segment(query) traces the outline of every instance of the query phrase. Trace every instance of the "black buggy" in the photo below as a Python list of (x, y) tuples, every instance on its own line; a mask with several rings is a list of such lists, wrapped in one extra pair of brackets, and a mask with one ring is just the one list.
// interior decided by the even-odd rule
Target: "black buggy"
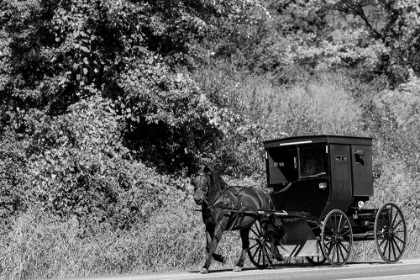
[[(405, 249), (407, 240), (405, 219), (402, 212), (396, 204), (388, 201), (378, 209), (365, 209), (365, 204), (373, 195), (372, 152), (372, 139), (362, 137), (326, 136), (317, 136), (295, 137), (265, 141), (267, 182), (271, 199), (276, 209), (273, 214), (282, 218), (287, 236), (285, 243), (277, 247), (283, 256), (296, 257), (305, 257), (312, 264), (321, 264), (326, 261), (335, 266), (344, 265), (352, 255), (352, 247), (354, 241), (371, 240), (375, 242), (378, 253), (386, 263), (394, 263), (401, 259)], [(265, 268), (273, 262), (272, 244), (265, 235), (260, 223), (256, 222), (250, 230), (250, 249), (248, 253), (251, 261), (259, 268)]]

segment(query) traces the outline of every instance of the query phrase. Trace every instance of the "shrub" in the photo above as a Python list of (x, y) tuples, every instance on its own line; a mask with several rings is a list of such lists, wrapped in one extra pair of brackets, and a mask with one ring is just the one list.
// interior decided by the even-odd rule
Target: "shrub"
[(110, 102), (97, 97), (87, 101), (82, 101), (71, 107), (69, 113), (58, 117), (51, 117), (37, 111), (30, 111), (22, 123), (26, 126), (24, 138), (10, 130), (1, 139), (3, 143), (0, 156), (2, 163), (0, 170), (2, 194), (0, 204), (6, 217), (14, 215), (16, 211), (23, 211), (29, 207), (36, 207), (49, 211), (62, 217), (76, 215), (80, 221), (88, 225), (92, 222), (109, 223), (113, 227), (124, 228), (147, 218), (152, 210), (164, 206), (166, 202), (162, 195), (169, 195), (174, 199), (185, 196), (174, 192), (177, 188), (185, 189), (185, 182), (158, 175), (154, 170), (138, 162), (131, 160), (129, 152), (121, 143), (120, 121)]

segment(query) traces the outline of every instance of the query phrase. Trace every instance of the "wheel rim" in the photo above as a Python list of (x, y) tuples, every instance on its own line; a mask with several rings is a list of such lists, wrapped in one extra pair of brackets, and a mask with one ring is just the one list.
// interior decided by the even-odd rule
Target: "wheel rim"
[(268, 267), (273, 261), (273, 255), (270, 243), (265, 240), (263, 232), (259, 222), (258, 221), (253, 224), (250, 230), (249, 237), (249, 244), (250, 242), (248, 253), (250, 259), (253, 264), (258, 268), (262, 269)]
[(319, 256), (315, 256), (307, 257), (306, 258), (308, 262), (314, 265), (322, 265), (327, 260), (324, 255), (321, 246), (321, 241), (318, 240), (317, 245), (318, 243), (318, 247), (320, 254)]
[(375, 233), (375, 240), (377, 251), (383, 260), (388, 263), (393, 263), (400, 260), (406, 248), (406, 225), (404, 217), (399, 207), (393, 203), (385, 203), (379, 210), (376, 216), (374, 229)]
[(346, 215), (342, 211), (338, 210), (332, 210), (326, 217), (323, 224), (321, 238), (321, 248), (324, 256), (332, 265), (337, 266), (341, 266), (345, 264), (351, 256), (352, 250), (353, 236), (350, 221)]

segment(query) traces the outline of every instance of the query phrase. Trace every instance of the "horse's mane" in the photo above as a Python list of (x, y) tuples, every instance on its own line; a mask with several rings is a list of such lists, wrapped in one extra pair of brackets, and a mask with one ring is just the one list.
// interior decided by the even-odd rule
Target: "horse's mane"
[(218, 172), (211, 168), (207, 166), (206, 165), (205, 170), (210, 173), (211, 178), (215, 187), (221, 190), (227, 189), (228, 185), (222, 178), (219, 174)]

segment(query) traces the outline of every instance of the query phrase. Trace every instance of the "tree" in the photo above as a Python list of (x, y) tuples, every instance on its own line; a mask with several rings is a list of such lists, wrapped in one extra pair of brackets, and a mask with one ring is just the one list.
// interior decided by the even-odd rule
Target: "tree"
[(26, 131), (24, 117), (33, 109), (41, 110), (51, 116), (66, 114), (68, 107), (92, 96), (99, 95), (111, 100), (117, 111), (125, 120), (121, 126), (126, 143), (140, 159), (159, 165), (163, 170), (173, 171), (193, 163), (197, 155), (219, 135), (217, 128), (208, 122), (216, 110), (210, 101), (202, 95), (196, 82), (188, 75), (200, 61), (205, 60), (209, 52), (204, 43), (204, 38), (213, 38), (233, 31), (226, 22), (245, 23), (255, 17), (247, 11), (261, 7), (257, 0), (206, 1), (175, 0), (169, 1), (122, 1), (64, 0), (60, 1), (38, 0), (19, 1), (13, 0), (1, 3), (1, 34), (5, 39), (1, 40), (3, 69), (0, 80), (0, 94), (1, 118), (5, 124), (15, 126), (21, 133)]

